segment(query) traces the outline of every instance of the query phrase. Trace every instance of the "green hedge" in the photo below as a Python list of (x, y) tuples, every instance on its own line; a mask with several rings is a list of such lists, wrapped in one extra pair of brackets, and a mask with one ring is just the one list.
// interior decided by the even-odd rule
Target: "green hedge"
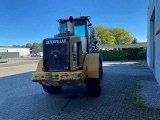
[(122, 61), (127, 60), (145, 60), (146, 58), (146, 48), (129, 48), (125, 49), (116, 51), (118, 50), (112, 50), (108, 51), (104, 50), (97, 51), (97, 53), (101, 53), (100, 54), (103, 58), (104, 61), (117, 61), (124, 60)]
[(128, 54), (127, 57), (128, 60), (145, 60), (146, 58), (146, 48), (128, 48), (127, 51)]

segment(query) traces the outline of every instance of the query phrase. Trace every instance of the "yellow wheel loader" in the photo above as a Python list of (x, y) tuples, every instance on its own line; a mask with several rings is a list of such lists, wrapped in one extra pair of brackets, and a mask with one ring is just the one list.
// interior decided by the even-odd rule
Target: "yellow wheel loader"
[(63, 86), (85, 86), (88, 94), (91, 95), (95, 96), (99, 96), (101, 93), (101, 86), (103, 73), (102, 64), (102, 60), (101, 56), (97, 53), (93, 52), (98, 48), (97, 45), (97, 41), (95, 31), (90, 21), (90, 17), (88, 16), (82, 16), (77, 18), (73, 18), (71, 15), (68, 19), (58, 19), (57, 21), (59, 24), (59, 34), (55, 35), (53, 38), (47, 38), (43, 40), (43, 58), (39, 61), (36, 72), (32, 74), (32, 80), (33, 82), (37, 82), (41, 84), (45, 92), (52, 94), (60, 93)]

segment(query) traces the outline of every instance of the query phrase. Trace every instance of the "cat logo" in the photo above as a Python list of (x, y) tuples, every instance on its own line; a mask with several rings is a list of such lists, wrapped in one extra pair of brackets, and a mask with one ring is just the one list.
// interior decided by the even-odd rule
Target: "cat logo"
[(46, 43), (47, 44), (51, 44), (62, 43), (66, 43), (66, 39), (55, 39), (53, 40), (46, 40), (45, 44)]

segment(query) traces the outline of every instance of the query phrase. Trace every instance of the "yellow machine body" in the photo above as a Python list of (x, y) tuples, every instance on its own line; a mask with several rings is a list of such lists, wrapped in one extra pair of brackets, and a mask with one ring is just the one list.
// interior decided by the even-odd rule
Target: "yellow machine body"
[(60, 33), (56, 35), (52, 38), (47, 38), (43, 40), (43, 57), (38, 63), (37, 68), (35, 73), (32, 73), (31, 78), (33, 82), (37, 82), (41, 84), (45, 92), (53, 94), (61, 92), (62, 86), (69, 86), (73, 85), (78, 86), (86, 86), (87, 92), (92, 95), (96, 95), (99, 96), (101, 92), (101, 82), (103, 73), (102, 64), (102, 59), (99, 54), (100, 53), (96, 53), (92, 52), (95, 51), (97, 42), (96, 36), (93, 27), (89, 27), (91, 26), (90, 20), (89, 22), (90, 17), (88, 16), (82, 16), (78, 18), (73, 18), (72, 16), (68, 19), (61, 19), (57, 20), (59, 23), (59, 31)]

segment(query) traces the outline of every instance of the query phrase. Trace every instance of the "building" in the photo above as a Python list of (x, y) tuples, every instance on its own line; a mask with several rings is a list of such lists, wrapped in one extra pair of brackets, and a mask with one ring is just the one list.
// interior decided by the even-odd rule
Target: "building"
[(38, 56), (42, 57), (43, 55), (43, 49), (42, 48), (38, 48), (36, 49), (32, 49), (31, 52), (31, 56), (34, 56), (32, 57), (37, 56)]
[(154, 74), (156, 79), (157, 79), (157, 80), (160, 85), (160, 53), (159, 55), (160, 47), (160, 0), (149, 0), (149, 3), (147, 15), (147, 63), (149, 67), (150, 67)]
[(6, 47), (0, 47), (0, 58), (14, 58), (28, 56), (30, 55), (30, 48), (20, 48)]
[(41, 48), (37, 48), (39, 49), (32, 49), (32, 53), (36, 54), (40, 52), (43, 52), (43, 49)]
[(145, 48), (147, 47), (147, 42), (140, 42), (138, 43), (133, 44), (129, 44), (115, 45), (103, 45), (99, 46), (100, 49), (105, 50), (111, 50), (116, 49), (129, 48), (142, 48), (140, 47)]

